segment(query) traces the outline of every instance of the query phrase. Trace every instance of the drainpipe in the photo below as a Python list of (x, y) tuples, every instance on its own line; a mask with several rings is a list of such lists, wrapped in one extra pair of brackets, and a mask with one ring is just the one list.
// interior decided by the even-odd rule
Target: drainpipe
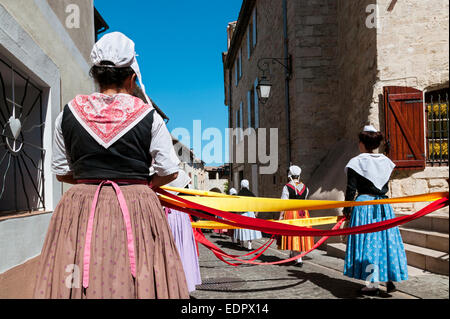
[[(232, 128), (232, 118), (233, 114), (232, 109), (232, 68), (230, 71), (230, 68), (228, 73), (229, 83), (229, 95), (229, 117), (228, 121), (229, 125), (228, 125), (231, 130)], [(234, 186), (232, 180), (233, 182), (233, 158), (232, 158), (229, 164), (229, 185), (228, 189), (229, 189)], [(232, 138), (231, 137), (231, 141), (229, 137), (229, 146), (234, 147), (233, 146)], [(234, 151), (229, 148), (229, 152), (230, 152), (230, 150), (234, 158)]]
[(287, 19), (287, 0), (283, 0), (283, 31), (284, 51), (284, 55), (285, 61), (288, 61), (288, 68), (285, 68), (285, 102), (286, 124), (287, 146), (287, 164), (289, 169), (291, 162), (291, 140), (290, 117), (290, 98), (289, 100), (290, 93), (289, 88), (291, 63), (288, 48), (288, 44)]

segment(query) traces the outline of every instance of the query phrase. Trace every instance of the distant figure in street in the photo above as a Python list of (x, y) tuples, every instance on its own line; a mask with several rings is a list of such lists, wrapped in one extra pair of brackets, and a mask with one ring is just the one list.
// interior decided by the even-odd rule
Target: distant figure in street
[[(249, 229), (235, 229), (233, 237), (242, 247), (245, 247), (243, 242), (247, 241), (247, 247), (250, 251), (252, 248), (252, 240), (259, 239), (263, 237), (260, 231), (253, 230)], [(249, 184), (248, 180), (241, 180), (241, 189), (237, 195), (241, 196), (256, 197), (249, 189)], [(256, 218), (255, 213), (253, 212), (245, 212), (241, 214), (247, 217)]]
[[(301, 169), (300, 167), (294, 165), (289, 168), (288, 173), (289, 182), (283, 187), (281, 199), (308, 199), (309, 191), (305, 184), (300, 181)], [(278, 242), (278, 249), (283, 250), (290, 250), (290, 256), (291, 258), (300, 253), (298, 252), (305, 252), (310, 250), (314, 244), (314, 241), (313, 237), (287, 236), (280, 236)], [(281, 212), (279, 220), (299, 219), (302, 218), (309, 218), (309, 211), (297, 210), (299, 211), (291, 211)], [(296, 260), (296, 264), (299, 268), (303, 266), (302, 258), (301, 257)]]
[[(378, 282), (387, 282), (387, 293), (397, 290), (392, 281), (400, 281), (408, 279), (407, 260), (401, 236), (398, 227), (388, 229), (378, 232), (359, 234), (348, 236), (344, 270), (344, 275), (353, 278), (364, 280), (371, 283), (360, 291), (364, 294), (374, 295), (379, 293)], [(395, 165), (389, 158), (382, 154), (376, 154), (372, 152), (379, 147), (384, 136), (372, 126), (366, 126), (359, 136), (359, 147), (361, 154), (351, 159), (345, 169), (348, 178), (345, 201), (353, 201), (357, 192), (359, 194), (355, 201), (367, 201), (385, 198), (388, 191), (388, 182)], [(344, 209), (344, 214), (350, 221), (349, 228), (388, 220), (395, 217), (393, 209), (388, 203), (381, 205), (370, 205)]]

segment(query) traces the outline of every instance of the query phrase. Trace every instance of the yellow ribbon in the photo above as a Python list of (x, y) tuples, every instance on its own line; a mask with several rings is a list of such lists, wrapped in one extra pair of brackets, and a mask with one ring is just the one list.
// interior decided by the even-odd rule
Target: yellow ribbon
[[(331, 216), (329, 217), (307, 218), (302, 219), (280, 220), (270, 220), (268, 221), (284, 224), (306, 227), (322, 225), (331, 224), (335, 224), (343, 217), (339, 216)], [(209, 221), (199, 221), (197, 222), (193, 222), (192, 225), (193, 228), (209, 229), (238, 229), (241, 227), (237, 227), (230, 225), (228, 225), (217, 222)]]
[[(260, 212), (273, 212), (303, 210), (319, 210), (346, 207), (386, 204), (411, 203), (414, 202), (431, 202), (439, 199), (448, 196), (448, 192), (440, 192), (410, 196), (367, 201), (340, 201), (318, 200), (292, 200), (272, 198), (232, 196), (228, 195), (210, 192), (175, 188), (169, 187), (162, 187), (167, 190), (193, 195), (198, 195), (201, 197), (191, 196), (182, 196), (180, 197), (192, 202), (212, 208), (230, 212), (243, 212), (247, 211)], [(188, 207), (188, 205), (182, 203), (164, 196), (160, 196), (165, 200), (182, 207)]]

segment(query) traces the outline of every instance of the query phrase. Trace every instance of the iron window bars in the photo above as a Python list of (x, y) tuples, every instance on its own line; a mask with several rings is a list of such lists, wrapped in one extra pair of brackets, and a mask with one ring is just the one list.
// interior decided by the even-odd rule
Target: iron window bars
[(448, 148), (449, 140), (449, 110), (448, 87), (447, 89), (426, 93), (426, 100), (425, 109), (427, 116), (427, 163), (431, 166), (448, 166), (449, 160)]
[[(45, 209), (44, 188), (44, 173), (43, 164), (45, 156), (45, 151), (43, 147), (44, 114), (42, 97), (44, 92), (31, 82), (30, 78), (22, 75), (9, 63), (0, 57), (0, 216), (13, 213)], [(10, 87), (11, 91), (7, 90), (7, 80), (10, 80)]]

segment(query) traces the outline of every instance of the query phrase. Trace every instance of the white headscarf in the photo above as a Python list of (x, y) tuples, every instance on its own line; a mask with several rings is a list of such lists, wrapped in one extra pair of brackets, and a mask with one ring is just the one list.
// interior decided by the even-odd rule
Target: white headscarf
[(375, 126), (370, 125), (366, 125), (363, 130), (365, 132), (376, 132), (374, 133), (379, 132), (373, 127)]
[[(135, 43), (121, 32), (113, 32), (105, 35), (94, 45), (91, 54), (91, 61), (95, 66), (119, 68), (130, 67), (135, 71), (139, 84), (146, 99), (146, 104), (152, 105), (152, 104), (146, 93), (136, 56), (135, 47)], [(100, 64), (104, 61), (112, 62), (115, 66), (103, 65)]]
[(288, 177), (291, 178), (293, 176), (300, 176), (302, 171), (300, 167), (295, 165), (294, 165), (289, 168)]
[(241, 189), (244, 188), (250, 189), (249, 188), (249, 181), (245, 179), (241, 181)]
[(229, 191), (229, 195), (236, 195), (237, 193), (237, 192), (235, 188), (231, 188)]
[(375, 187), (381, 190), (388, 181), (396, 165), (388, 158), (384, 154), (367, 153), (363, 153), (351, 159), (345, 168), (346, 175), (348, 168), (350, 168), (360, 175), (364, 177), (373, 183)]

